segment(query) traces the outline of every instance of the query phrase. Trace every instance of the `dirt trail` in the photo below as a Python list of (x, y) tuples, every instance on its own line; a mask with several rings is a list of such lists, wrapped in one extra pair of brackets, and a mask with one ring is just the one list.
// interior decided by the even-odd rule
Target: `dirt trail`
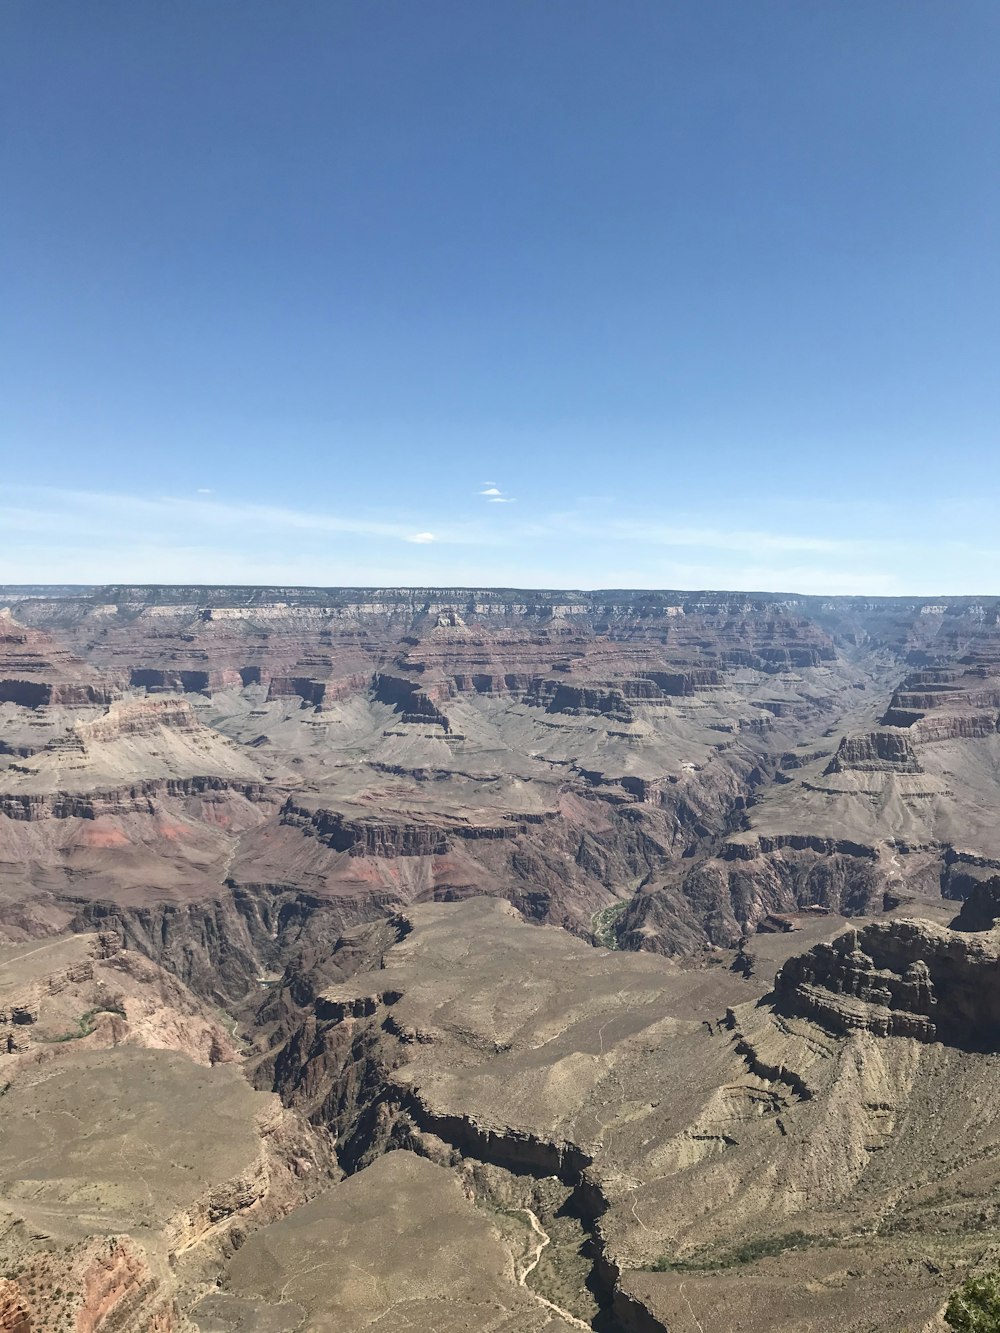
[(8, 960), (8, 965), (21, 962), (28, 958), (50, 949), (55, 948), (66, 943), (65, 937), (60, 937), (52, 941), (37, 947), (22, 954), (17, 955)]
[[(526, 1288), (527, 1278), (537, 1266), (545, 1249), (550, 1243), (550, 1237), (541, 1226), (537, 1217), (531, 1209), (521, 1207), (520, 1211), (527, 1217), (533, 1230), (539, 1239), (537, 1248), (531, 1260), (519, 1275), (519, 1285)], [(574, 1327), (586, 1330), (591, 1333), (591, 1326), (532, 1290), (528, 1289), (536, 1301)]]

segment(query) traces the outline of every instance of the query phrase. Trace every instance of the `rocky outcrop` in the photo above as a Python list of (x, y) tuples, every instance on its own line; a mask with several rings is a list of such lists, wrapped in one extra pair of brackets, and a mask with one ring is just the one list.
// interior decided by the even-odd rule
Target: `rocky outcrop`
[(951, 923), (952, 928), (964, 932), (983, 932), (993, 929), (1000, 917), (1000, 876), (992, 875), (988, 878), (974, 883), (970, 888), (958, 915)]
[(304, 808), (290, 798), (281, 811), (282, 823), (301, 828), (335, 851), (357, 856), (366, 855), (387, 858), (399, 856), (440, 856), (447, 852), (449, 845), (444, 829), (415, 823), (393, 823), (377, 820), (352, 820), (337, 812), (319, 808)]
[(399, 1108), (420, 1132), (432, 1135), (446, 1143), (463, 1157), (493, 1164), (513, 1172), (556, 1177), (568, 1185), (582, 1184), (584, 1171), (592, 1164), (592, 1157), (571, 1141), (546, 1139), (538, 1135), (508, 1127), (480, 1125), (470, 1116), (440, 1113), (431, 1106), (418, 1090), (404, 1087), (389, 1093), (398, 1099)]
[(571, 715), (604, 715), (617, 722), (627, 723), (634, 720), (634, 713), (627, 703), (623, 691), (615, 687), (572, 685), (556, 680), (544, 680), (538, 682), (527, 695), (527, 702), (544, 708), (551, 713), (565, 713)]
[(428, 690), (416, 681), (400, 676), (382, 672), (376, 675), (373, 690), (374, 698), (380, 702), (390, 704), (400, 715), (403, 723), (434, 724), (441, 726), (446, 733), (450, 730), (450, 722), (437, 704), (451, 692), (442, 682), (436, 689)]
[(6, 608), (0, 608), (0, 704), (10, 703), (33, 710), (54, 706), (81, 707), (109, 704), (120, 692), (120, 681), (103, 675), (46, 631), (18, 623)]
[(990, 713), (974, 713), (950, 716), (915, 716), (911, 725), (916, 739), (920, 742), (927, 743), (959, 739), (980, 739), (994, 735), (1000, 730), (1000, 714)]
[[(224, 667), (217, 669), (172, 669), (141, 667), (134, 667), (130, 672), (129, 679), (130, 687), (152, 691), (211, 694), (216, 691), (240, 686), (249, 682), (245, 673), (247, 669)], [(253, 673), (255, 669), (250, 667), (249, 672)]]
[(31, 1311), (26, 1296), (17, 1282), (6, 1278), (0, 1278), (0, 1333), (32, 1333)]
[(7, 678), (0, 680), (0, 703), (13, 703), (31, 710), (49, 706), (72, 707), (106, 705), (113, 701), (117, 692), (108, 687), (75, 683), (42, 682)]
[(168, 1333), (179, 1325), (175, 1303), (165, 1299), (157, 1291), (158, 1285), (138, 1248), (125, 1237), (111, 1237), (105, 1247), (97, 1243), (81, 1274), (81, 1301), (76, 1320), (78, 1333), (111, 1333), (111, 1329), (125, 1329), (134, 1321), (147, 1320), (152, 1328)]
[(985, 661), (978, 661), (966, 654), (959, 666), (950, 670), (923, 670), (911, 673), (894, 693), (881, 722), (887, 726), (908, 729), (919, 743), (932, 743), (956, 739), (979, 739), (995, 734), (1000, 726), (1000, 681), (997, 677), (997, 663), (991, 654)]
[(924, 1041), (940, 1040), (972, 1050), (1000, 1050), (1000, 931), (971, 935), (920, 921), (897, 920), (847, 932), (829, 944), (822, 944), (786, 963), (775, 977), (774, 997), (779, 1011), (806, 1016), (835, 1032), (863, 1029), (881, 1036), (908, 1036)]
[(909, 736), (903, 732), (880, 730), (862, 736), (846, 737), (842, 739), (837, 752), (824, 771), (826, 775), (851, 771), (871, 771), (917, 773), (922, 771)]
[(822, 838), (807, 834), (742, 836), (725, 842), (716, 856), (707, 858), (662, 883), (652, 880), (640, 890), (616, 923), (616, 934), (621, 947), (673, 954), (689, 952), (705, 937), (717, 946), (733, 947), (777, 916), (806, 911), (831, 911), (850, 916), (880, 910), (889, 877), (874, 848), (847, 840)]
[(299, 803), (290, 797), (281, 811), (281, 822), (302, 829), (335, 851), (348, 853), (352, 856), (372, 856), (380, 858), (393, 858), (399, 856), (443, 856), (449, 851), (451, 838), (469, 841), (511, 840), (526, 832), (528, 824), (540, 820), (511, 816), (508, 823), (484, 824), (456, 820), (436, 825), (413, 822), (380, 820), (376, 818), (351, 818), (342, 813)]
[(0, 792), (0, 814), (14, 820), (33, 822), (55, 819), (81, 818), (91, 820), (108, 815), (122, 815), (137, 812), (151, 815), (156, 813), (161, 798), (182, 798), (216, 792), (233, 792), (252, 802), (267, 801), (271, 795), (263, 783), (240, 781), (218, 776), (200, 776), (188, 778), (165, 778), (149, 779), (121, 787), (80, 793), (58, 792), (50, 795), (18, 792)]
[(176, 698), (155, 698), (150, 699), (122, 701), (112, 704), (104, 715), (96, 720), (75, 722), (73, 731), (82, 748), (123, 738), (155, 735), (161, 728), (188, 733), (198, 732), (201, 728), (189, 702)]
[[(725, 682), (724, 674), (717, 668), (693, 667), (687, 670), (678, 672), (652, 671), (644, 672), (641, 679), (651, 684), (666, 697), (685, 697), (703, 691), (721, 688)], [(629, 695), (631, 682), (625, 681), (622, 687), (627, 696)]]
[(122, 1046), (179, 1051), (195, 1063), (207, 1066), (236, 1061), (240, 1057), (234, 1037), (217, 1012), (196, 999), (181, 981), (136, 951), (123, 949), (118, 931), (104, 931), (99, 934), (56, 938), (22, 953), (11, 949), (7, 969), (15, 978), (0, 988), (0, 1072), (7, 1081), (18, 1075), (27, 1061), (2, 1058), (31, 1056), (34, 1063), (49, 1062), (70, 1052)]
[(722, 651), (721, 660), (725, 666), (757, 670), (770, 674), (816, 666), (833, 660), (836, 655), (832, 645), (822, 644), (808, 647), (761, 646), (757, 651), (738, 649)]
[(806, 833), (761, 834), (750, 837), (734, 838), (725, 844), (721, 853), (721, 859), (728, 860), (751, 861), (760, 857), (787, 850), (794, 852), (811, 852), (819, 856), (828, 857), (843, 855), (874, 862), (878, 857), (877, 848), (845, 839), (826, 838)]
[(271, 677), (268, 689), (268, 700), (299, 697), (304, 703), (320, 708), (347, 699), (352, 695), (368, 688), (371, 683), (371, 673), (359, 672), (336, 678), (318, 678), (284, 675)]
[(940, 885), (942, 897), (951, 900), (964, 900), (976, 891), (978, 886), (1000, 874), (1000, 858), (986, 856), (949, 846), (944, 849)]

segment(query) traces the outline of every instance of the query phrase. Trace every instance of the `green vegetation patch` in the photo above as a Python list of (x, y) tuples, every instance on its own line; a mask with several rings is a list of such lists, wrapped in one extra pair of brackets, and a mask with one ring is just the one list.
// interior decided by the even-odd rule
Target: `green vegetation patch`
[(642, 1267), (645, 1271), (668, 1272), (707, 1271), (735, 1267), (753, 1263), (763, 1258), (775, 1256), (789, 1251), (814, 1246), (825, 1246), (837, 1243), (839, 1238), (813, 1235), (797, 1230), (782, 1235), (757, 1238), (721, 1254), (708, 1254), (681, 1260), (663, 1256)]
[(592, 919), (592, 933), (600, 946), (614, 951), (620, 947), (616, 932), (617, 921), (629, 905), (626, 901), (614, 904), (595, 913)]
[(950, 1297), (945, 1314), (945, 1322), (959, 1333), (1000, 1333), (1000, 1273), (995, 1272), (984, 1276), (968, 1278)]
[(39, 1038), (39, 1040), (54, 1043), (60, 1043), (78, 1039), (88, 1036), (95, 1030), (94, 1018), (101, 1013), (112, 1013), (122, 1017), (126, 1017), (124, 1009), (120, 1006), (112, 1005), (99, 1006), (86, 1011), (80, 1016), (77, 1028), (51, 1038)]

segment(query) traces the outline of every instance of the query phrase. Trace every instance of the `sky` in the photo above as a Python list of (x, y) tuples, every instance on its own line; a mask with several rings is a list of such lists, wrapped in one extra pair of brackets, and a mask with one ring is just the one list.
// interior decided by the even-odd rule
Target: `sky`
[(4, 0), (0, 27), (0, 582), (161, 582), (719, 589), (856, 594), (1000, 594), (1000, 7), (995, 0), (178, 0)]

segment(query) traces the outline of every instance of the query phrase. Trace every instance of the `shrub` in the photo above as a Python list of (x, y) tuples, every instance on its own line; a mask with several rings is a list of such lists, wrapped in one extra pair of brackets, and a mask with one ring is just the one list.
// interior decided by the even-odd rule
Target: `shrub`
[(980, 1277), (970, 1277), (952, 1294), (947, 1306), (945, 1316), (946, 1323), (958, 1333), (1000, 1333), (1000, 1272)]

